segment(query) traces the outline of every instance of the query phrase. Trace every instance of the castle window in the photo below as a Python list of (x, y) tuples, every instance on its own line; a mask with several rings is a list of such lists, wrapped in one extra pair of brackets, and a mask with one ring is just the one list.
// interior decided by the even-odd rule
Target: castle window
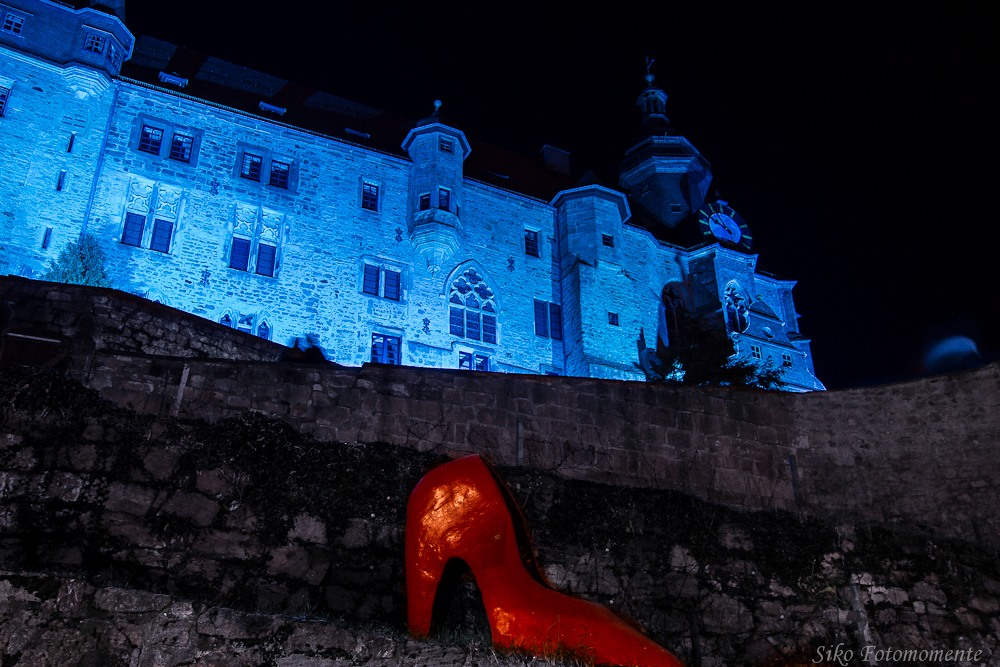
[(364, 182), (362, 186), (362, 200), (361, 204), (363, 209), (374, 211), (378, 211), (378, 205), (379, 189), (378, 185), (368, 182)]
[(44, 233), (42, 241), (42, 249), (48, 249), (50, 245), (53, 231), (53, 227), (47, 227)]
[(400, 300), (400, 273), (395, 271), (385, 270), (384, 273), (385, 278), (384, 293), (385, 298), (398, 301)]
[(401, 285), (401, 272), (369, 264), (365, 264), (361, 292), (375, 296), (382, 296), (389, 300), (400, 301), (402, 296)]
[(552, 339), (557, 340), (562, 340), (563, 338), (562, 332), (561, 309), (561, 305), (552, 303), (549, 304), (550, 328), (550, 334)]
[(11, 12), (7, 12), (4, 18), (3, 24), (0, 27), (3, 31), (11, 33), (11, 34), (20, 35), (23, 28), (24, 18)]
[(269, 327), (266, 322), (262, 322), (258, 327), (257, 336), (266, 340), (270, 340), (271, 331)]
[(175, 125), (163, 119), (140, 114), (133, 120), (132, 131), (132, 139), (135, 150), (160, 158), (169, 159), (177, 162), (194, 165), (204, 132), (193, 128)]
[(380, 272), (379, 267), (366, 264), (364, 267), (364, 275), (362, 292), (376, 296), (379, 296)]
[(152, 236), (150, 245), (150, 249), (164, 253), (169, 252), (171, 236), (173, 229), (173, 223), (167, 220), (155, 219)]
[(536, 231), (526, 229), (524, 232), (525, 246), (525, 253), (534, 256), (539, 256), (538, 232)]
[(234, 237), (232, 241), (231, 253), (229, 267), (235, 269), (243, 271), (247, 271), (249, 266), (249, 261), (251, 242), (249, 239)]
[(220, 320), (220, 324), (224, 326), (232, 328), (233, 326), (233, 322), (231, 318), (228, 314), (224, 314)]
[(548, 337), (548, 322), (547, 303), (536, 299), (534, 302), (535, 328), (535, 332), (537, 336)]
[(790, 354), (784, 353), (782, 355), (782, 367), (792, 367), (792, 358)]
[(497, 339), (497, 308), (495, 304), (495, 295), (475, 269), (470, 268), (452, 282), (449, 300), (449, 328), (451, 335), (481, 341), (485, 343), (495, 344)]
[(490, 360), (488, 355), (461, 351), (459, 354), (459, 369), (463, 370), (490, 371)]
[(760, 347), (761, 346), (753, 345), (751, 347), (752, 358), (759, 360), (762, 359), (762, 351)]
[(261, 169), (262, 165), (262, 157), (249, 153), (244, 153), (241, 164), (240, 175), (243, 178), (256, 181), (260, 180)]
[(614, 247), (614, 237), (606, 234), (602, 234), (603, 245), (610, 247)]
[(120, 69), (123, 57), (122, 51), (117, 47), (113, 41), (109, 42), (106, 56), (116, 70)]
[(680, 212), (682, 209), (681, 205), (676, 204), (672, 204), (671, 207), (671, 212)]
[(608, 312), (608, 321), (609, 325), (615, 326), (619, 326), (619, 313)]
[(99, 34), (88, 32), (84, 45), (84, 50), (100, 54), (104, 51), (105, 38)]
[(262, 275), (270, 277), (274, 276), (275, 261), (276, 255), (276, 247), (261, 242), (258, 246), (257, 262), (255, 271), (258, 275)]
[(145, 217), (136, 213), (128, 212), (126, 216), (123, 235), (121, 241), (121, 243), (137, 247), (141, 247), (141, 243), (145, 221)]
[(419, 198), (419, 210), (428, 210), (430, 207), (430, 194), (422, 194)]
[(158, 155), (161, 147), (163, 135), (163, 130), (147, 125), (143, 125), (138, 146), (138, 150), (156, 155)]
[(190, 163), (192, 153), (193, 141), (193, 137), (177, 133), (172, 136), (169, 158), (183, 162)]
[(270, 171), (269, 185), (286, 189), (288, 188), (289, 165), (272, 159)]
[(381, 334), (373, 333), (372, 337), (371, 358), (371, 362), (378, 363), (396, 365), (400, 365), (400, 337)]
[(444, 152), (453, 153), (453, 143), (451, 139), (444, 138), (440, 138), (439, 145), (439, 149)]
[(3, 116), (9, 95), (10, 89), (6, 87), (0, 87), (0, 117)]
[(450, 210), (450, 191), (445, 188), (439, 188), (438, 208), (445, 210)]

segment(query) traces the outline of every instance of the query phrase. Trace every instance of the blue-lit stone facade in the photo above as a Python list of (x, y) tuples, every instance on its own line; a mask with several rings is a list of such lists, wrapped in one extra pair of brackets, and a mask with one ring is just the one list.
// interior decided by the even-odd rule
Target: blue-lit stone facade
[[(16, 0), (9, 7), (26, 15), (22, 34), (0, 33), (0, 88), (6, 90), (0, 132), (0, 270), (36, 277), (83, 231), (97, 237), (109, 258), (108, 271), (116, 287), (284, 344), (313, 333), (332, 361), (351, 366), (375, 360), (421, 366), (643, 380), (636, 349), (639, 332), (656, 333), (664, 285), (685, 284), (692, 304), (730, 321), (741, 354), (786, 364), (786, 379), (796, 391), (823, 388), (814, 376), (808, 341), (799, 334), (791, 291), (794, 283), (755, 273), (756, 256), (715, 242), (686, 247), (658, 239), (650, 230), (650, 217), (669, 227), (701, 206), (711, 177), (708, 165), (682, 137), (634, 147), (623, 166), (622, 191), (594, 182), (567, 187), (547, 200), (465, 176), (464, 165), (472, 149), (464, 133), (433, 115), (413, 126), (393, 153), (291, 125), (263, 105), (256, 115), (190, 95), (166, 77), (162, 86), (119, 76), (120, 61), (132, 56), (134, 38), (116, 16), (93, 9), (75, 10), (41, 0)], [(646, 118), (667, 97), (650, 86), (639, 100)], [(633, 213), (640, 190), (656, 199), (640, 225)], [(268, 105), (281, 85), (261, 76), (256, 93)], [(683, 147), (680, 157), (664, 157), (663, 142)], [(744, 300), (727, 309), (726, 290)]]

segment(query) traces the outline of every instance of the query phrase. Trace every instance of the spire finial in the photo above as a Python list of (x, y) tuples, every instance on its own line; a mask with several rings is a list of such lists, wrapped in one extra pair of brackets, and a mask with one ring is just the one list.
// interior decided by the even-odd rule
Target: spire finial
[(651, 87), (655, 77), (650, 73), (650, 69), (652, 65), (656, 60), (646, 55), (646, 71), (644, 77), (647, 83), (647, 87)]
[(434, 110), (433, 115), (437, 116), (442, 105), (442, 104), (441, 100), (434, 100)]

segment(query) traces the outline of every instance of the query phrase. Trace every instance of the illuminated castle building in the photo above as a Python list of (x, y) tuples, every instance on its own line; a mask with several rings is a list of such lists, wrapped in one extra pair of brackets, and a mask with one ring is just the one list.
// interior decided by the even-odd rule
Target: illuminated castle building
[(618, 188), (602, 184), (592, 175), (571, 179), (568, 153), (546, 145), (535, 160), (472, 141), (435, 113), (418, 123), (153, 39), (134, 37), (120, 19), (122, 5), (74, 8), (47, 0), (4, 0), (0, 14), (0, 271), (39, 277), (67, 245), (85, 233), (97, 238), (109, 259), (107, 270), (116, 287), (286, 345), (306, 333), (315, 334), (331, 359), (347, 366), (372, 361), (434, 367), (643, 380), (636, 345), (641, 329), (649, 342), (670, 336), (662, 299), (726, 324), (741, 355), (782, 365), (790, 390), (823, 389), (814, 374), (808, 340), (799, 331), (790, 282), (757, 272), (748, 226), (725, 202), (705, 202), (712, 176), (706, 159), (668, 124), (664, 111), (666, 96), (649, 77), (639, 100), (643, 127), (623, 160)]

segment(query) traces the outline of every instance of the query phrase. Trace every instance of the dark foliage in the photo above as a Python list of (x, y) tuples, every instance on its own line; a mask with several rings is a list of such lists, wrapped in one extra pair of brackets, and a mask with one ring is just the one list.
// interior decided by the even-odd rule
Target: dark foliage
[(659, 350), (651, 364), (654, 374), (651, 381), (674, 381), (672, 371), (679, 366), (683, 373), (682, 383), (698, 385), (744, 386), (770, 390), (780, 390), (785, 386), (782, 381), (783, 369), (773, 365), (770, 360), (760, 365), (746, 359), (732, 359), (736, 351), (732, 340), (723, 326), (713, 323), (702, 317), (696, 317), (681, 306), (677, 306), (675, 313), (676, 328), (669, 347)]

